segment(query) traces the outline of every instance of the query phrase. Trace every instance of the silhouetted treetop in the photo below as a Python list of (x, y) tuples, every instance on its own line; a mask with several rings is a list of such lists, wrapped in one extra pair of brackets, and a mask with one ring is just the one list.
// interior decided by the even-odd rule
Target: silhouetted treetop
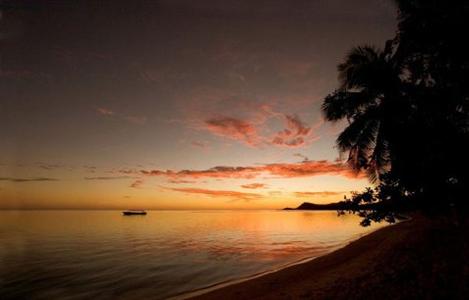
[(353, 47), (338, 68), (339, 88), (323, 100), (322, 111), (325, 119), (334, 122), (345, 119), (349, 124), (336, 139), (338, 149), (342, 155), (347, 155), (349, 164), (357, 171), (365, 171), (373, 183), (387, 184), (382, 180), (392, 178), (392, 187), (401, 190), (392, 197), (408, 198), (424, 207), (455, 205), (462, 206), (465, 189), (469, 184), (468, 180), (469, 126), (469, 44), (464, 40), (469, 27), (469, 3), (465, 1), (417, 0), (398, 1), (398, 29), (395, 37), (385, 43), (383, 50), (377, 47), (366, 45)]

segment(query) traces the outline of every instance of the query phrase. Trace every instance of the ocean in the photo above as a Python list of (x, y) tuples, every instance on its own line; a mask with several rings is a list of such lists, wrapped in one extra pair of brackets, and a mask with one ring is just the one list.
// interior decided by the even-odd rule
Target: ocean
[(352, 215), (338, 217), (336, 212), (290, 211), (261, 210), (257, 211), (148, 211), (147, 216), (122, 216), (121, 211), (0, 211), (0, 299), (152, 299), (183, 298), (195, 291), (235, 281), (278, 269), (310, 258), (324, 255), (384, 225), (375, 225), (365, 228), (359, 226), (359, 217)]

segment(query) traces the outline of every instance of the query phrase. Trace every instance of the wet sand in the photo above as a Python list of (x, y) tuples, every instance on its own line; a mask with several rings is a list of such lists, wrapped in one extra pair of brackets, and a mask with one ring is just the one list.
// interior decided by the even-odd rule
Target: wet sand
[(380, 229), (351, 243), (347, 246), (327, 255), (302, 264), (292, 266), (282, 270), (243, 282), (218, 289), (192, 298), (193, 299), (319, 299), (466, 299), (469, 294), (469, 253), (467, 224), (456, 226), (447, 222), (433, 221), (416, 216), (413, 220)]

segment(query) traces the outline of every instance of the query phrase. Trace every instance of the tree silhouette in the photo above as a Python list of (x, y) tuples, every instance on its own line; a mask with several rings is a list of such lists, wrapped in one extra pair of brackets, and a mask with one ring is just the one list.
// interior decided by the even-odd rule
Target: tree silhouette
[(407, 107), (400, 94), (402, 84), (400, 77), (402, 70), (393, 60), (391, 49), (388, 47), (383, 51), (370, 46), (354, 47), (348, 54), (344, 62), (338, 66), (340, 84), (340, 88), (332, 94), (327, 96), (322, 106), (322, 110), (326, 119), (330, 121), (336, 121), (346, 118), (349, 126), (337, 137), (337, 145), (340, 153), (348, 153), (348, 163), (357, 171), (366, 170), (372, 182), (378, 181), (380, 176), (388, 172), (390, 168), (390, 163), (392, 131), (400, 121), (396, 116), (405, 112)]
[[(397, 209), (410, 207), (443, 212), (452, 207), (462, 211), (467, 205), (464, 193), (468, 185), (469, 147), (469, 49), (460, 33), (469, 27), (469, 5), (466, 1), (416, 0), (396, 1), (399, 8), (398, 30), (394, 39), (387, 41), (383, 51), (371, 46), (354, 47), (338, 67), (340, 85), (336, 91), (325, 98), (322, 108), (325, 118), (330, 121), (347, 120), (349, 124), (336, 140), (340, 153), (348, 155), (348, 162), (357, 172), (365, 171), (378, 190), (370, 194), (370, 190), (355, 194), (351, 201), (360, 210), (360, 204), (375, 212), (361, 214), (367, 221), (385, 219), (386, 211), (391, 214)], [(382, 194), (381, 190), (391, 191), (393, 189), (400, 192)], [(412, 205), (401, 205), (403, 200), (408, 201)], [(372, 201), (364, 201), (371, 195)]]

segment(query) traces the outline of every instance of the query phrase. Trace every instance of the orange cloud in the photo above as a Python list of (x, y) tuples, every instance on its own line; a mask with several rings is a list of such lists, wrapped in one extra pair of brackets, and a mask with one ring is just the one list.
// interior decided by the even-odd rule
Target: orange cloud
[(256, 189), (265, 188), (266, 186), (266, 184), (258, 183), (251, 183), (253, 184), (249, 184), (241, 185), (242, 188), (251, 189)]
[[(149, 170), (151, 171), (143, 170), (139, 171), (142, 175), (157, 176), (166, 176), (172, 178), (188, 177), (195, 178), (232, 178), (241, 179), (239, 178), (250, 179), (255, 177), (260, 174), (257, 172), (255, 167), (234, 167), (219, 166), (204, 170), (186, 170), (176, 171), (168, 170), (164, 171), (160, 170)], [(129, 170), (124, 170), (124, 172), (129, 172)]]
[(256, 146), (260, 141), (256, 127), (252, 124), (246, 121), (234, 118), (226, 117), (220, 117), (218, 118), (212, 118), (205, 121), (205, 129), (216, 135), (228, 138), (242, 142), (250, 146)]
[[(220, 136), (241, 142), (251, 147), (257, 147), (263, 145), (271, 145), (279, 147), (301, 147), (319, 139), (314, 133), (314, 128), (322, 124), (322, 122), (314, 126), (309, 126), (296, 115), (289, 115), (276, 112), (269, 106), (265, 105), (258, 108), (258, 112), (247, 119), (243, 119), (228, 117), (218, 117), (206, 119), (202, 125), (198, 127), (208, 131), (215, 135)], [(273, 136), (267, 133), (271, 131), (267, 128), (271, 123), (266, 122), (273, 118), (281, 120), (284, 124), (284, 129), (279, 131)]]
[(272, 144), (279, 146), (290, 147), (299, 147), (304, 145), (319, 138), (316, 136), (312, 136), (312, 128), (307, 126), (298, 116), (294, 115), (284, 115), (286, 128), (275, 135), (272, 140)]
[(173, 180), (185, 178), (191, 178), (195, 179), (204, 178), (209, 178), (224, 179), (228, 178), (235, 179), (251, 179), (265, 175), (269, 175), (280, 178), (313, 177), (313, 176), (328, 175), (341, 176), (353, 179), (364, 178), (364, 174), (358, 174), (353, 170), (350, 169), (347, 165), (340, 162), (332, 162), (325, 160), (319, 161), (305, 161), (297, 163), (278, 163), (262, 165), (239, 167), (219, 166), (203, 170), (182, 170), (178, 171), (170, 170), (120, 170), (119, 172), (123, 174), (130, 174), (150, 176), (158, 176), (167, 177)]
[(254, 193), (247, 193), (235, 191), (217, 190), (212, 190), (196, 188), (166, 188), (165, 189), (171, 190), (179, 192), (194, 194), (201, 194), (206, 195), (212, 197), (217, 197), (230, 198), (234, 200), (242, 200), (247, 201), (259, 199), (263, 197), (262, 195)]
[(290, 178), (299, 177), (308, 177), (324, 175), (331, 175), (342, 176), (350, 178), (363, 178), (364, 176), (355, 172), (355, 171), (350, 169), (347, 165), (341, 163), (335, 162), (330, 162), (326, 160), (319, 161), (305, 161), (298, 163), (283, 163), (269, 164), (261, 167), (263, 171), (275, 176), (282, 177)]

